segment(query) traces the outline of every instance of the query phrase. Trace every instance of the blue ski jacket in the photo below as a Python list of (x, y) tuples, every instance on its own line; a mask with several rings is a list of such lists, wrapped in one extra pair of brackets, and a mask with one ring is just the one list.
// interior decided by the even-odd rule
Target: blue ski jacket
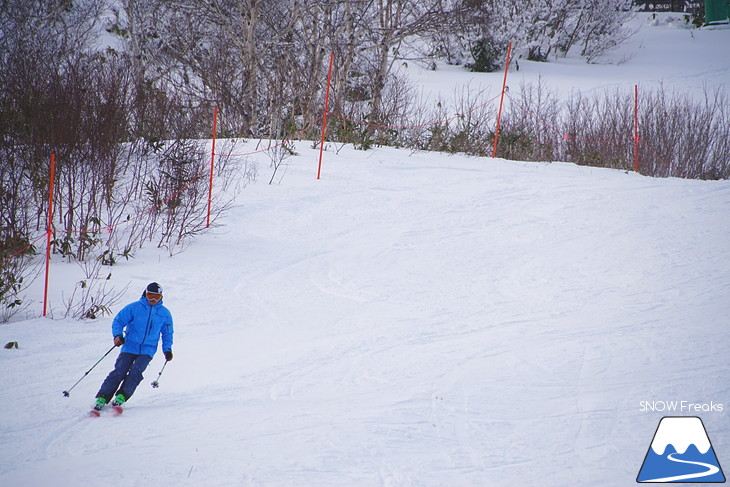
[(115, 317), (112, 324), (113, 337), (122, 336), (126, 340), (120, 351), (123, 352), (153, 357), (157, 350), (160, 337), (162, 338), (162, 351), (171, 351), (173, 342), (173, 322), (171, 312), (163, 305), (162, 300), (152, 307), (147, 300), (143, 295), (140, 300), (126, 305)]

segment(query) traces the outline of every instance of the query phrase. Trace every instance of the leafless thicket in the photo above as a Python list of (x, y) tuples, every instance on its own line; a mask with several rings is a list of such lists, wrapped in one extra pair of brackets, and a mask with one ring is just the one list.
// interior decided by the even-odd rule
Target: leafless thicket
[[(634, 120), (635, 100), (633, 92), (614, 90), (591, 96), (575, 93), (562, 103), (542, 80), (536, 84), (528, 84), (510, 92), (506, 101), (499, 135), (498, 156), (508, 159), (534, 161), (566, 161), (578, 164), (627, 170), (634, 170)], [(652, 90), (642, 90), (639, 97), (638, 116), (638, 157), (639, 171), (646, 176), (703, 179), (730, 179), (730, 101), (723, 89), (706, 90), (700, 100), (681, 94), (669, 92), (662, 87)], [(435, 124), (431, 130), (437, 136), (438, 145), (416, 147), (436, 150), (457, 151), (478, 155), (490, 155), (494, 138), (495, 116), (490, 112), (485, 114), (465, 137), (464, 127), (451, 123)], [(435, 120), (446, 120), (448, 113), (459, 113), (459, 98), (446, 109), (444, 103), (431, 113)], [(403, 138), (408, 141), (408, 131), (403, 131)]]
[[(195, 101), (162, 85), (154, 86), (132, 69), (132, 58), (127, 52), (99, 51), (94, 41), (104, 3), (100, 0), (81, 0), (75, 3), (9, 1), (0, 14), (0, 199), (3, 209), (0, 219), (0, 301), (4, 310), (0, 318), (4, 322), (22, 307), (25, 289), (39, 270), (40, 259), (33, 257), (47, 225), (50, 154), (55, 154), (52, 235), (52, 254), (77, 263), (95, 275), (85, 275), (83, 292), (74, 291), (65, 307), (76, 316), (92, 317), (107, 309), (109, 304), (98, 300), (114, 296), (114, 291), (98, 293), (108, 285), (97, 266), (112, 266), (121, 258), (130, 258), (144, 242), (151, 241), (173, 253), (182, 250), (188, 241), (207, 226), (209, 158), (196, 137), (210, 126), (210, 105), (205, 101)], [(211, 224), (233, 203), (238, 172), (256, 176), (247, 165), (236, 164), (220, 160), (214, 176), (218, 187), (211, 205)]]
[(640, 105), (639, 121), (641, 146), (640, 167), (646, 174), (665, 177), (677, 177), (699, 179), (730, 179), (730, 102), (725, 91), (705, 89), (702, 100), (694, 100), (683, 94), (669, 93), (661, 89), (643, 96)]

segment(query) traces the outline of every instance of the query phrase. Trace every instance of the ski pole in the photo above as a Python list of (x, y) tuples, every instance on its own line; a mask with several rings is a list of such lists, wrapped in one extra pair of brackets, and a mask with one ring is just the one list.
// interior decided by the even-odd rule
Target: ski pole
[(163, 372), (169, 360), (166, 360), (162, 367), (162, 368), (158, 374), (158, 375), (157, 379), (152, 382), (151, 384), (153, 388), (158, 388), (159, 386), (159, 379)]
[(84, 374), (74, 385), (67, 390), (63, 391), (64, 397), (70, 397), (70, 391), (76, 387), (100, 362), (110, 353), (111, 353), (114, 348), (116, 348), (116, 345), (114, 345), (87, 371)]

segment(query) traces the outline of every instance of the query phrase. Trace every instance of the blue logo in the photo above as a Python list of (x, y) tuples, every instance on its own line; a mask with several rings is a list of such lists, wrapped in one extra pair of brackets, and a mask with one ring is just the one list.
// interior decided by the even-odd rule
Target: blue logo
[(698, 483), (724, 483), (726, 480), (701, 419), (697, 417), (672, 417), (668, 416), (661, 419), (637, 477), (637, 483), (662, 483), (675, 482)]

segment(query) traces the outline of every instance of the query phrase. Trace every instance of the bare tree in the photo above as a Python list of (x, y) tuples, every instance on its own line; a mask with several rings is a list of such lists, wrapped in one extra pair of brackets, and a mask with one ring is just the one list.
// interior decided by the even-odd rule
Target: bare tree
[(404, 41), (410, 37), (423, 36), (449, 25), (449, 19), (452, 13), (446, 9), (445, 1), (440, 0), (374, 0), (371, 16), (371, 27), (368, 32), (368, 44), (364, 47), (364, 51), (372, 50), (371, 66), (372, 80), (371, 119), (375, 121), (381, 121), (382, 113), (383, 92), (394, 64), (402, 56), (400, 49)]

